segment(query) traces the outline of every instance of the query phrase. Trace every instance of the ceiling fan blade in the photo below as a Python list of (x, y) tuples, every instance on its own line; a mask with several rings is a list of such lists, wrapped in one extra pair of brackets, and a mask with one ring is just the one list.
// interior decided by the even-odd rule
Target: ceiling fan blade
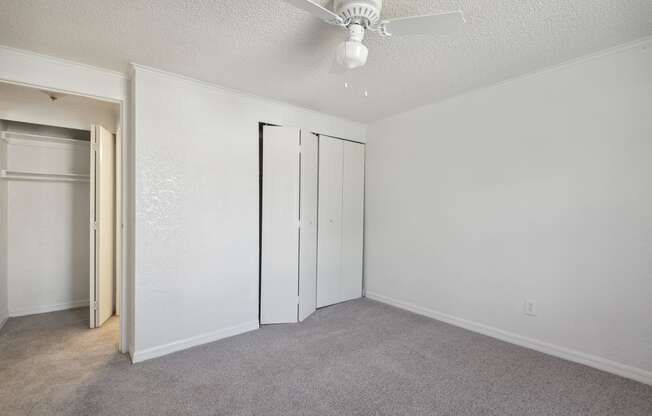
[(419, 16), (414, 16), (392, 19), (381, 22), (382, 32), (386, 35), (395, 36), (417, 34), (423, 34), (440, 35), (450, 33), (462, 26), (466, 22), (461, 11)]
[(343, 25), (343, 19), (339, 16), (333, 12), (310, 0), (284, 0), (285, 2), (290, 4), (299, 9), (303, 10), (324, 21), (327, 23), (337, 25)]

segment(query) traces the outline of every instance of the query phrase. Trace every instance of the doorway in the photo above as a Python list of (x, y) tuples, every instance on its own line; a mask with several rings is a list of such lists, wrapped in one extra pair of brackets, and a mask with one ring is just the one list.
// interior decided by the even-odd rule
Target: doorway
[(5, 260), (0, 263), (0, 283), (5, 290), (10, 318), (48, 313), (60, 316), (60, 311), (73, 310), (74, 316), (86, 309), (86, 328), (97, 328), (107, 324), (111, 331), (111, 341), (120, 344), (122, 331), (118, 317), (121, 312), (121, 260), (118, 255), (121, 249), (121, 162), (120, 141), (121, 109), (119, 104), (89, 98), (0, 82), (0, 205), (3, 219), (0, 223), (0, 249)]

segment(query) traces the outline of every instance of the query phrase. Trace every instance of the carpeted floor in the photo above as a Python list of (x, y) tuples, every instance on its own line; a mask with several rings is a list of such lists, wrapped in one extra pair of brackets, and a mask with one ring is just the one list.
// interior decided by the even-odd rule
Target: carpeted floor
[(302, 324), (264, 326), (259, 330), (135, 365), (116, 351), (118, 321), (114, 318), (101, 329), (87, 330), (87, 310), (81, 309), (10, 319), (0, 333), (0, 415), (405, 415), (605, 415), (652, 416), (652, 387), (496, 340), (369, 300), (361, 299), (321, 309)]

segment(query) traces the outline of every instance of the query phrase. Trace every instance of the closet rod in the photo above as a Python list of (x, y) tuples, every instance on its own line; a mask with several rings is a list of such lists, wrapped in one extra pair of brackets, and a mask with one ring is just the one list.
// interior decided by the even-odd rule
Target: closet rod
[(62, 174), (44, 173), (20, 171), (0, 170), (0, 178), (7, 180), (16, 180), (39, 181), (62, 182), (90, 182), (90, 175), (80, 174)]
[(65, 138), (50, 136), (5, 131), (1, 131), (1, 138), (10, 144), (12, 140), (31, 141), (46, 142), (55, 143), (70, 144), (79, 145), (90, 144), (90, 140), (70, 138)]

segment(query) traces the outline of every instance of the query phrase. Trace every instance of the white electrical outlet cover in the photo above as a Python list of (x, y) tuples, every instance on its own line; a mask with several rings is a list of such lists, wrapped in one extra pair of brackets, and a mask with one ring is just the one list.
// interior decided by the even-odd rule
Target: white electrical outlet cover
[(524, 313), (527, 315), (532, 316), (536, 316), (536, 302), (531, 300), (525, 300), (524, 307)]

